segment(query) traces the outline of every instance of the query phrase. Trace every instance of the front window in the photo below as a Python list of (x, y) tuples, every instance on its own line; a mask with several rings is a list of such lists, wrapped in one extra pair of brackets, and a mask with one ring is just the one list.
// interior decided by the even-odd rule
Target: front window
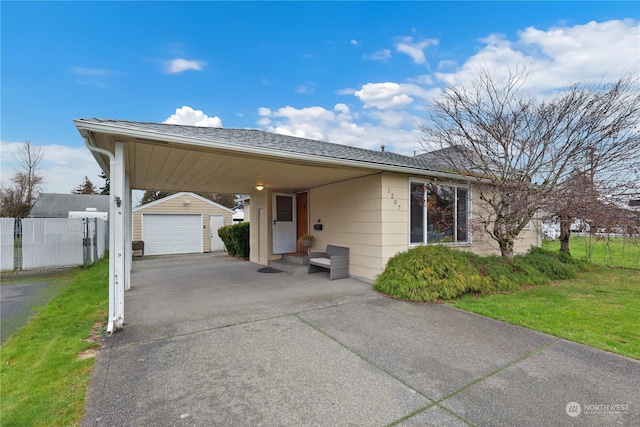
[(469, 242), (468, 222), (469, 191), (467, 188), (449, 184), (442, 184), (418, 182), (410, 182), (411, 196), (410, 240), (411, 244), (420, 243), (464, 243)]

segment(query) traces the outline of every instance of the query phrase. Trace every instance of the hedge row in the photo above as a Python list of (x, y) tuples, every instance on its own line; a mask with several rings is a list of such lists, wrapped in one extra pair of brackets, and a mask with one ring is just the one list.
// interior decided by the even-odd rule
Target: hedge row
[(222, 240), (229, 255), (245, 258), (249, 258), (249, 238), (250, 222), (243, 222), (236, 224), (222, 227), (218, 229), (218, 235)]
[(383, 273), (378, 276), (373, 286), (376, 290), (396, 298), (419, 302), (425, 302), (457, 298), (467, 293), (485, 293), (510, 290), (522, 287), (544, 284), (552, 280), (568, 279), (576, 276), (577, 272), (587, 270), (594, 267), (584, 261), (574, 260), (568, 255), (535, 248), (524, 255), (517, 255), (511, 261), (497, 256), (488, 256), (482, 257), (469, 252), (460, 251), (441, 245), (426, 245), (416, 247), (398, 254), (390, 259)]

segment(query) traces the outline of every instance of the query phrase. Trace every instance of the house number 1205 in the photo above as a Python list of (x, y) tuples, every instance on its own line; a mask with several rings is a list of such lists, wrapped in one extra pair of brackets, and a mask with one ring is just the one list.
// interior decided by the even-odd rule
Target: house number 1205
[(390, 191), (390, 188), (388, 188), (388, 193), (390, 197), (393, 201), (394, 205), (397, 206), (398, 210), (400, 210), (401, 206), (399, 204), (397, 199), (395, 199), (394, 195), (395, 194)]

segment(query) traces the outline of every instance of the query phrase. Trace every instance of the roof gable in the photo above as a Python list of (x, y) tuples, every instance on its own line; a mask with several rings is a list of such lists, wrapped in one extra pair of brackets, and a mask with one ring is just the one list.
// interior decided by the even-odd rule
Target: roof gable
[(188, 196), (194, 198), (230, 213), (233, 213), (233, 210), (213, 201), (194, 193), (188, 192), (179, 192), (171, 195), (137, 207), (132, 210), (132, 212), (136, 212), (142, 209), (144, 209), (172, 200), (176, 199), (183, 196)]

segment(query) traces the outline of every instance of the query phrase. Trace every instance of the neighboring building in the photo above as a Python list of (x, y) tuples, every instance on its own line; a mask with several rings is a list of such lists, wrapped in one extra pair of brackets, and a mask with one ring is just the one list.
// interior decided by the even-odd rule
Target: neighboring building
[(67, 218), (70, 212), (87, 211), (87, 209), (93, 211), (109, 213), (109, 195), (103, 195), (66, 194), (46, 193), (41, 193), (37, 198), (28, 216), (30, 218)]
[(232, 224), (233, 210), (193, 193), (180, 192), (133, 209), (133, 241), (144, 241), (144, 255), (150, 255), (192, 253), (198, 253), (224, 250), (224, 246), (217, 232), (220, 227)]

